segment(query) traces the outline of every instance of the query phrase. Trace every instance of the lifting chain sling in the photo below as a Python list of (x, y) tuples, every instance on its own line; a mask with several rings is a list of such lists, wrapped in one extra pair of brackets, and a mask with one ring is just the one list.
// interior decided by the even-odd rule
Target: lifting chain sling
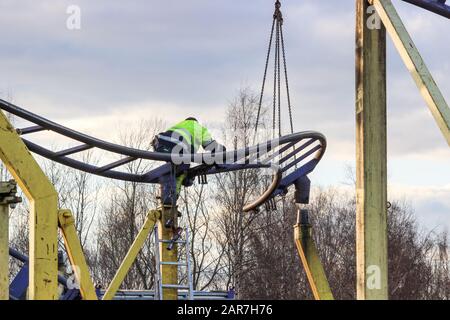
[(282, 136), (281, 109), (281, 60), (282, 58), (286, 89), (290, 126), (290, 132), (294, 134), (292, 111), (289, 86), (285, 47), (283, 29), (283, 24), (284, 22), (281, 10), (281, 3), (277, 0), (275, 4), (275, 11), (274, 13), (266, 59), (263, 80), (258, 107), (255, 129), (255, 140), (260, 121), (261, 111), (267, 77), (269, 64), (273, 43), (275, 38), (274, 70), (273, 107), (272, 127), (274, 138), (276, 134), (277, 120), (278, 118), (278, 136)]

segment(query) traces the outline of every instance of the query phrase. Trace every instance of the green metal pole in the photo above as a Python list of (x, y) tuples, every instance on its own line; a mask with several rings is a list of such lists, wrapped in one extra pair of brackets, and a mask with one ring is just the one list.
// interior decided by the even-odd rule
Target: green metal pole
[(356, 234), (357, 298), (363, 300), (383, 300), (388, 299), (387, 224), (387, 166), (386, 71), (386, 29), (381, 23), (377, 26), (369, 23), (370, 19), (378, 18), (370, 8), (370, 3), (366, 0), (356, 0), (356, 12), (357, 16), (356, 31), (356, 135), (357, 153), (356, 157), (357, 177), (356, 193), (357, 201)]

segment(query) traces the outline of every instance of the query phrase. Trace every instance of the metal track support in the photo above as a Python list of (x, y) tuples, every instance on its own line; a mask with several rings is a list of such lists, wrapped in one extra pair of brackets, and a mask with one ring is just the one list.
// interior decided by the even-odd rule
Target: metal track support
[(430, 111), (448, 144), (450, 147), (450, 109), (446, 101), (426, 65), (419, 52), (391, 1), (392, 0), (372, 0), (373, 4), (383, 23), (392, 39), (399, 54), (413, 78)]
[(309, 222), (307, 210), (302, 210), (298, 209), (298, 221), (294, 228), (295, 241), (299, 255), (308, 279), (313, 295), (316, 300), (334, 300), (333, 295), (331, 290), (323, 267), (314, 241), (312, 237), (312, 227)]
[(29, 234), (29, 259), (30, 263), (29, 284), (29, 299), (44, 300), (58, 300), (57, 265), (57, 235), (58, 223), (57, 192), (28, 150), (18, 134), (2, 111), (0, 113), (0, 157), (9, 172), (14, 178), (30, 202)]
[(59, 224), (64, 240), (65, 247), (73, 270), (75, 274), (81, 295), (84, 300), (98, 300), (95, 288), (91, 278), (89, 268), (87, 264), (75, 226), (75, 221), (72, 213), (68, 210), (59, 210)]
[(388, 298), (387, 230), (387, 153), (386, 149), (387, 141), (386, 118), (386, 30), (382, 24), (377, 27), (369, 23), (369, 18), (374, 18), (374, 12), (370, 13), (369, 9), (370, 3), (366, 0), (356, 0), (357, 21), (356, 26), (356, 141), (357, 145), (356, 166), (357, 176), (356, 195), (357, 199), (356, 235), (357, 299), (383, 300)]
[(146, 239), (148, 238), (148, 236), (160, 219), (161, 215), (161, 211), (157, 210), (151, 210), (148, 214), (141, 229), (138, 234), (135, 240), (131, 246), (123, 261), (106, 291), (104, 295), (102, 300), (112, 300), (119, 289), (129, 270), (135, 261), (138, 254), (142, 248)]

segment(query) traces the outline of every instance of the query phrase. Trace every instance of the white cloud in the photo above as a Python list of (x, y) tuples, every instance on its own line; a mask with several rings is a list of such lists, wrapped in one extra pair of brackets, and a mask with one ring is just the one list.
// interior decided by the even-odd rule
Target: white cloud
[(410, 202), (415, 211), (416, 215), (421, 223), (426, 226), (429, 230), (437, 228), (442, 230), (443, 229), (450, 229), (450, 184), (442, 186), (420, 186), (397, 184), (391, 184), (389, 188), (389, 193), (390, 197), (400, 199), (405, 199)]

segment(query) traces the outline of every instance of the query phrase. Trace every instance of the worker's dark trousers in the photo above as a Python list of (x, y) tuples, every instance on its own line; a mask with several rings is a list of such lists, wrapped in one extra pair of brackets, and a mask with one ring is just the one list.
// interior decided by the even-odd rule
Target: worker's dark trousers
[(176, 179), (175, 174), (169, 174), (160, 178), (161, 188), (161, 198), (163, 205), (168, 206), (175, 206), (178, 196)]
[[(184, 180), (186, 177), (185, 173), (177, 177), (176, 176), (177, 166), (172, 164), (172, 173), (168, 175), (162, 177), (160, 181), (162, 187), (161, 194), (161, 198), (163, 205), (170, 205), (175, 206)], [(171, 153), (176, 144), (163, 140), (159, 140), (156, 148), (155, 149), (156, 152), (167, 153)]]

